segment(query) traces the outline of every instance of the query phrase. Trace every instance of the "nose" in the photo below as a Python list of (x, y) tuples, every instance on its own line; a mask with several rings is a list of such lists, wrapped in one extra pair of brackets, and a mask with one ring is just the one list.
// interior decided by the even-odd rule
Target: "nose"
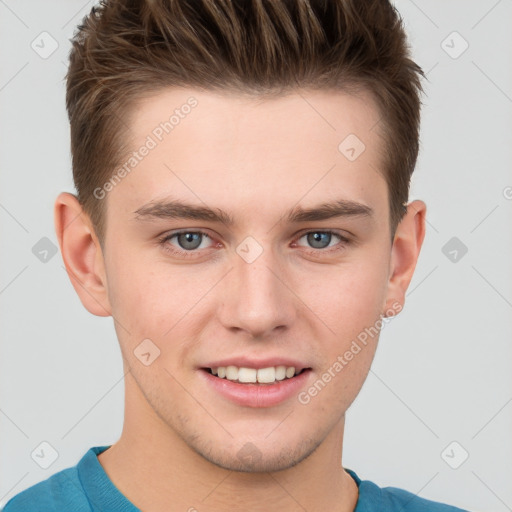
[(234, 268), (226, 277), (227, 281), (223, 289), (222, 304), (219, 316), (221, 322), (225, 328), (233, 332), (245, 332), (250, 338), (263, 339), (277, 335), (277, 331), (284, 331), (292, 325), (296, 315), (297, 306), (299, 302), (290, 285), (287, 271), (282, 260), (274, 254), (268, 246), (254, 261), (250, 262), (235, 253), (233, 257)]

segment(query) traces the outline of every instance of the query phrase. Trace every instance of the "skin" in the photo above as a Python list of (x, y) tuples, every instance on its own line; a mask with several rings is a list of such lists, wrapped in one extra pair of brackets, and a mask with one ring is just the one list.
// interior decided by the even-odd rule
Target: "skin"
[[(359, 333), (373, 325), (386, 311), (403, 305), (424, 238), (426, 205), (418, 200), (411, 202), (391, 244), (387, 185), (379, 169), (384, 142), (378, 132), (379, 113), (370, 95), (350, 96), (340, 92), (303, 90), (283, 97), (265, 100), (189, 89), (169, 89), (140, 101), (130, 120), (133, 148), (138, 148), (155, 127), (192, 95), (199, 103), (107, 196), (107, 229), (103, 251), (90, 221), (73, 194), (61, 193), (55, 203), (55, 226), (66, 269), (83, 305), (95, 316), (113, 316), (123, 357), (125, 372), (125, 418), (121, 439), (97, 458), (111, 479), (125, 496), (143, 511), (195, 510), (204, 511), (244, 510), (287, 511), (354, 510), (358, 496), (357, 485), (341, 465), (345, 413), (361, 389), (370, 368), (378, 341), (377, 335), (306, 405), (295, 396), (275, 406), (264, 408), (241, 407), (223, 398), (198, 376), (198, 367), (216, 359), (242, 355), (258, 357), (294, 355), (312, 369), (302, 390), (307, 390), (350, 346)], [(137, 220), (134, 212), (146, 203), (169, 196), (227, 211), (235, 220), (233, 227), (208, 221), (171, 219)], [(374, 216), (356, 216), (288, 224), (283, 216), (297, 205), (305, 208), (342, 198), (370, 205)], [(165, 248), (186, 251), (177, 236), (161, 245), (159, 237), (179, 229), (202, 230), (209, 234), (190, 258), (165, 252)], [(337, 149), (341, 141), (351, 132), (364, 142), (366, 150), (352, 163)], [(333, 236), (322, 245), (341, 250), (326, 252), (301, 232), (331, 229), (351, 238), (348, 244)], [(134, 349), (147, 337), (159, 348), (161, 354), (147, 367), (133, 353)], [(248, 264), (235, 249), (249, 235), (264, 249), (256, 260)], [(259, 456), (242, 460), (236, 454), (249, 442)]]

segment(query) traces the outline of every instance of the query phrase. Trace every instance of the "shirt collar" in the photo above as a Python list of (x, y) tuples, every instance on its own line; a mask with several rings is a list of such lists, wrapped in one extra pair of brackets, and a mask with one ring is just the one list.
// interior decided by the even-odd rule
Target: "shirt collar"
[(138, 508), (133, 505), (119, 490), (110, 479), (99, 462), (97, 455), (108, 449), (111, 445), (91, 447), (79, 462), (77, 466), (78, 474), (81, 483), (93, 511), (100, 511), (107, 510), (110, 512), (142, 512)]

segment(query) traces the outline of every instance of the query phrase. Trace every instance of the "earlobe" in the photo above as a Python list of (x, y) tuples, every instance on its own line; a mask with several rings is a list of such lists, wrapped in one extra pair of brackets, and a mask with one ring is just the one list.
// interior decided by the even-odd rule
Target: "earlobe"
[(416, 200), (408, 204), (406, 214), (398, 226), (396, 231), (392, 248), (388, 286), (384, 315), (387, 316), (394, 316), (393, 311), (400, 312), (405, 303), (405, 296), (414, 272), (423, 242), (425, 234), (425, 227), (426, 205), (422, 200)]
[(72, 284), (85, 308), (91, 313), (98, 316), (111, 316), (111, 308), (109, 303), (105, 268), (102, 251), (100, 245), (88, 216), (83, 210), (75, 195), (64, 192), (57, 197), (54, 207), (54, 220), (56, 233), (65, 267)]

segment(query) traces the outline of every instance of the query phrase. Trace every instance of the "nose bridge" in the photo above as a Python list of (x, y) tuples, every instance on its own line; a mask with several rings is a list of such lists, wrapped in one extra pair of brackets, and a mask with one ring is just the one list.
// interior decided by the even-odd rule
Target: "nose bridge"
[(223, 323), (227, 328), (243, 330), (255, 337), (268, 335), (277, 327), (289, 326), (293, 320), (294, 312), (293, 294), (289, 291), (286, 285), (286, 274), (283, 270), (283, 266), (278, 254), (273, 251), (268, 238), (266, 243), (255, 240), (253, 237), (247, 237), (237, 247), (233, 259), (234, 268), (227, 278), (231, 280), (228, 295), (224, 299)]

